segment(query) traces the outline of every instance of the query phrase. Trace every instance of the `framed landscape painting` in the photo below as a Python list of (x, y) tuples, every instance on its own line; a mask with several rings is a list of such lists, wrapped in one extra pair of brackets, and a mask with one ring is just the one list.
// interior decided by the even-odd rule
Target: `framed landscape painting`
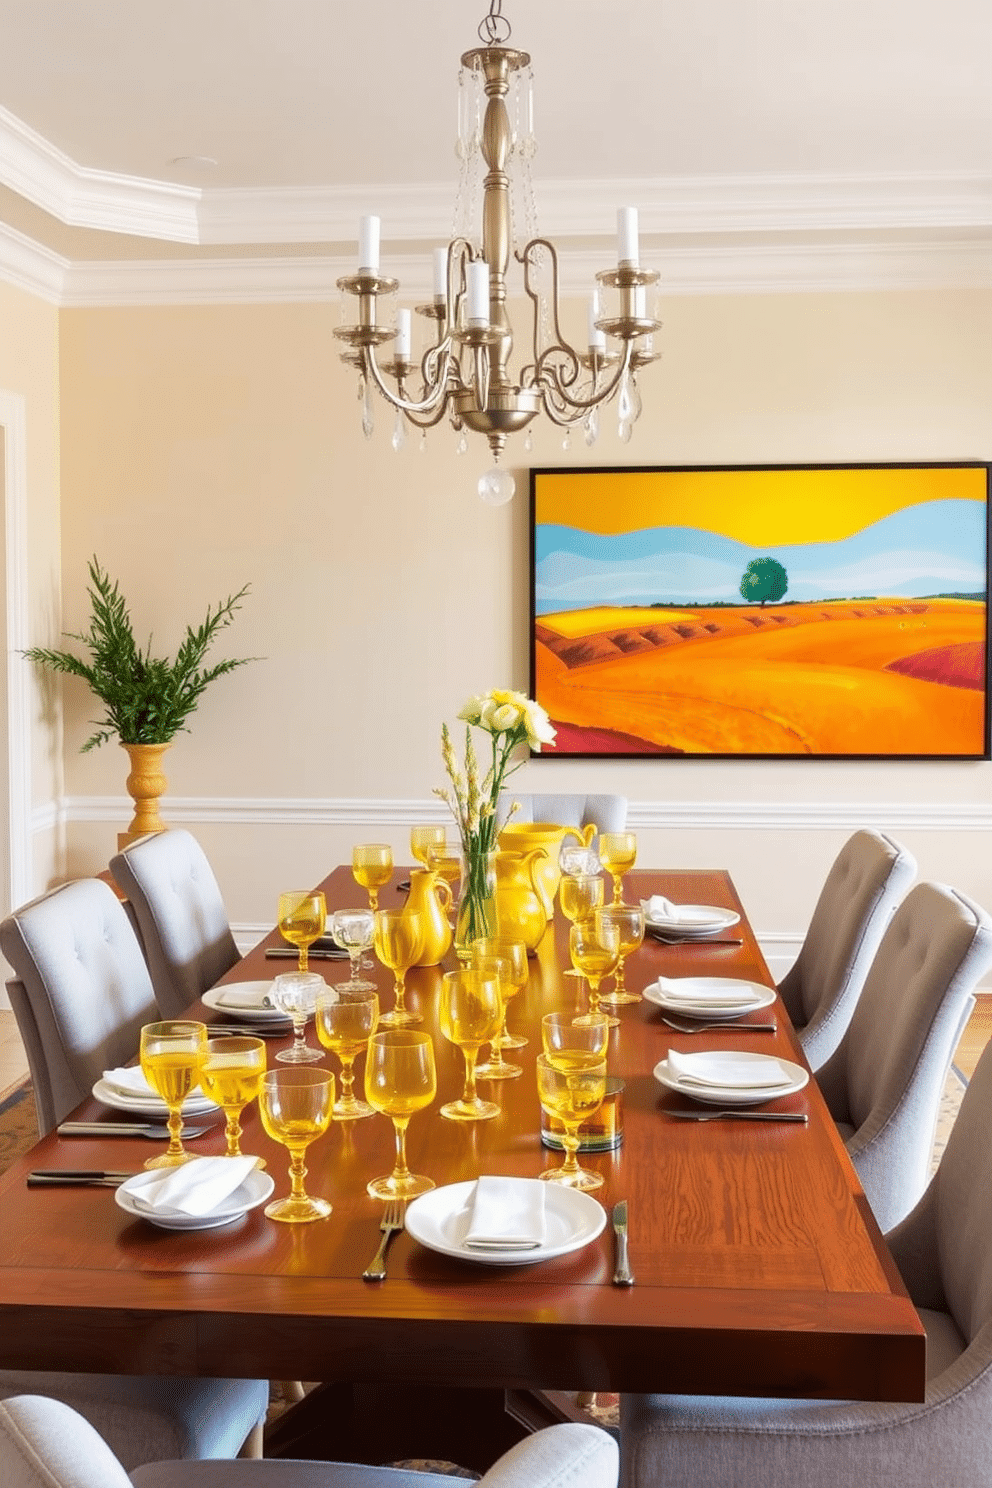
[(988, 759), (989, 464), (958, 463), (670, 468), (534, 469), (531, 473), (531, 687), (557, 729), (556, 742), (541, 757), (579, 757)]

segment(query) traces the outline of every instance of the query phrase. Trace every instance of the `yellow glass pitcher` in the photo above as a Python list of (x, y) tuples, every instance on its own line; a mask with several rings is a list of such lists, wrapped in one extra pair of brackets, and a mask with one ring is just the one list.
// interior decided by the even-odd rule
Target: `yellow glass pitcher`
[(433, 966), (440, 962), (450, 947), (452, 940), (452, 929), (447, 915), (453, 902), (450, 885), (433, 870), (422, 868), (412, 870), (410, 876), (410, 888), (403, 914), (420, 914), (424, 935), (423, 951), (415, 964), (419, 966)]
[(596, 826), (592, 822), (581, 828), (542, 822), (510, 822), (502, 830), (499, 837), (499, 849), (514, 852), (525, 852), (540, 848), (544, 850), (545, 858), (535, 875), (537, 890), (548, 919), (554, 914), (554, 902), (561, 876), (558, 856), (563, 841), (572, 836), (580, 846), (589, 847), (596, 832)]
[(539, 873), (546, 860), (546, 850), (540, 846), (527, 851), (499, 851), (496, 855), (496, 901), (500, 935), (521, 941), (531, 954), (535, 951), (545, 932), (549, 920), (539, 882)]

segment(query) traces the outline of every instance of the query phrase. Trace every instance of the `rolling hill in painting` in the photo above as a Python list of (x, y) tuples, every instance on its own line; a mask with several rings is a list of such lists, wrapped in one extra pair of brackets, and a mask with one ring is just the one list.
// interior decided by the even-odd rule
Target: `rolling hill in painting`
[[(657, 527), (606, 535), (550, 523), (535, 527), (534, 692), (559, 729), (556, 754), (633, 754), (983, 757), (986, 745), (986, 507), (982, 502), (950, 499), (911, 504), (839, 541), (756, 547), (703, 527)], [(787, 572), (788, 587), (777, 603), (744, 603), (739, 585), (750, 562), (773, 557)]]

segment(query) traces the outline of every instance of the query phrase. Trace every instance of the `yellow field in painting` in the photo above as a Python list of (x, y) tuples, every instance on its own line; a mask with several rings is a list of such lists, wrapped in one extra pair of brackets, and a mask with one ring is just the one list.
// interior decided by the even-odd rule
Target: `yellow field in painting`
[[(984, 699), (982, 691), (937, 684), (883, 669), (895, 660), (941, 647), (984, 642), (985, 606), (953, 601), (928, 601), (925, 614), (855, 615), (856, 605), (830, 605), (831, 618), (741, 634), (697, 638), (568, 670), (547, 648), (537, 646), (537, 697), (555, 720), (623, 732), (654, 744), (694, 754), (981, 754), (984, 742)], [(636, 626), (670, 624), (685, 611), (635, 610), (591, 613), (541, 617), (548, 629), (579, 636)], [(748, 611), (690, 611), (693, 622), (724, 621)], [(810, 616), (829, 607), (810, 605)], [(787, 607), (795, 620), (803, 607)]]

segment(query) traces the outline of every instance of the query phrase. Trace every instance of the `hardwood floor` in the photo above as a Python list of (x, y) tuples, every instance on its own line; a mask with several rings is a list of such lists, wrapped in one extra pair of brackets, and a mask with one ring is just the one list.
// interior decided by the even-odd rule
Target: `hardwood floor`
[(0, 1101), (12, 1087), (20, 1083), (28, 1072), (27, 1061), (12, 1011), (0, 1009)]

